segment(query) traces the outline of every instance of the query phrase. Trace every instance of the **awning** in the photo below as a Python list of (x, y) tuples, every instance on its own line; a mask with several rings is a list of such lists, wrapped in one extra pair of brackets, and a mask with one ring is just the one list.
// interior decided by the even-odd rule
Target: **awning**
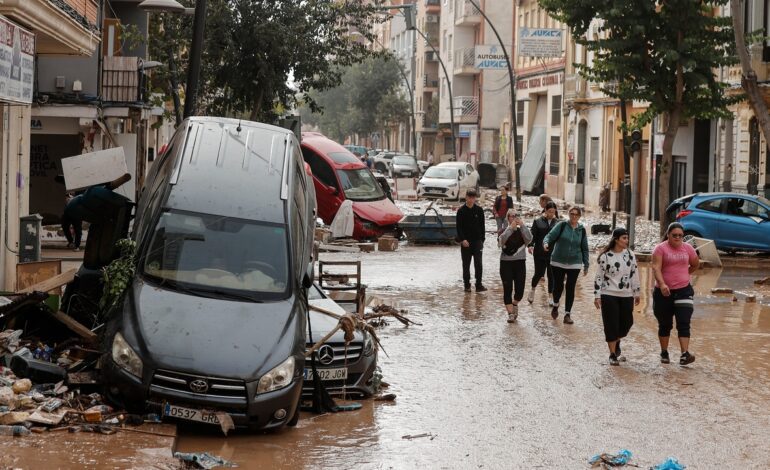
[(544, 172), (546, 141), (546, 128), (541, 126), (535, 126), (531, 131), (526, 154), (523, 159), (520, 169), (521, 187), (523, 191), (531, 192), (542, 180)]

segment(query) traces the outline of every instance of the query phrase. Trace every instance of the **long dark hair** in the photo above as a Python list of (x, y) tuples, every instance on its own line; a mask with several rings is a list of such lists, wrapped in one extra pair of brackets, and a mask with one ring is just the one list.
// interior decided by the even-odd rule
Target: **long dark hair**
[(617, 240), (621, 237), (628, 234), (627, 230), (623, 228), (617, 228), (613, 233), (610, 242), (601, 250), (597, 258), (597, 262), (603, 255), (612, 250), (614, 250), (617, 244)]
[(548, 209), (554, 209), (555, 211), (555, 219), (559, 219), (558, 209), (557, 204), (552, 201), (550, 201), (545, 204), (543, 211), (543, 215)]

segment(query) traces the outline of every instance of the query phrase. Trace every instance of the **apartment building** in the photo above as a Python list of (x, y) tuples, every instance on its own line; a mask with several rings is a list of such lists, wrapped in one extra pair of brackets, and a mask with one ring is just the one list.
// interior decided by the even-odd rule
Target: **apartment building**
[[(401, 85), (402, 94), (410, 101), (410, 112), (414, 112), (412, 99), (415, 88), (415, 34), (414, 30), (407, 30), (405, 15), (399, 11), (392, 15), (389, 22), (389, 39), (387, 43), (391, 52), (400, 65), (399, 72), (402, 78)], [(415, 151), (413, 143), (414, 137), (410, 118), (400, 122), (392, 124), (389, 130), (390, 134), (388, 141), (391, 142), (389, 148), (402, 152), (411, 153)], [(404, 1), (403, 4), (410, 4), (410, 1)]]
[[(485, 21), (479, 10), (470, 0), (443, 0), (441, 7), (440, 32), (440, 54), (449, 74), (449, 80), (439, 80), (439, 122), (441, 130), (437, 134), (437, 139), (443, 139), (444, 158), (454, 158), (476, 164), (483, 162), (495, 163), (500, 161), (500, 129), (510, 110), (510, 88), (507, 69), (499, 60), (495, 66), (480, 65), (477, 61), (477, 50), (496, 50), (499, 44), (490, 25)], [(514, 2), (488, 1), (479, 0), (475, 3), (483, 10), (500, 35), (509, 52), (513, 43), (513, 32)], [(454, 152), (448, 151), (452, 148), (451, 135), (448, 128), (451, 124), (450, 111), (454, 114), (455, 133)], [(452, 101), (450, 107), (449, 86), (451, 86)]]
[(439, 84), (444, 78), (439, 65), (437, 53), (440, 47), (440, 34), (441, 0), (423, 0), (417, 2), (417, 9), (416, 22), (418, 28), (426, 37), (417, 36), (415, 46), (415, 93), (417, 157), (424, 160), (430, 152), (435, 156), (446, 153), (443, 148), (444, 138), (436, 139), (439, 132), (439, 100), (438, 96)]

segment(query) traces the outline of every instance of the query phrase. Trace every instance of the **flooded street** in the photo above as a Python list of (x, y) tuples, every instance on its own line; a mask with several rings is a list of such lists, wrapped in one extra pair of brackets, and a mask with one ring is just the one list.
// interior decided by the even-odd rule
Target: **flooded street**
[[(609, 367), (599, 312), (592, 306), (592, 275), (580, 278), (573, 326), (552, 320), (542, 284), (533, 306), (523, 302), (517, 324), (507, 324), (498, 274), (498, 250), (489, 239), (486, 244), (484, 283), (491, 290), (481, 294), (462, 292), (460, 257), (457, 247), (402, 247), (397, 253), (322, 254), (323, 261), (361, 259), (369, 294), (375, 294), (408, 311), (408, 316), (423, 325), (405, 328), (395, 321), (378, 331), (388, 356), (380, 351), (380, 364), (386, 381), (398, 398), (394, 403), (365, 401), (360, 411), (318, 416), (304, 413), (297, 428), (270, 435), (237, 435), (225, 438), (180, 426), (176, 450), (184, 452), (207, 451), (249, 468), (586, 468), (590, 455), (627, 448), (635, 454), (632, 462), (646, 469), (672, 455), (690, 468), (770, 468), (770, 447), (766, 446), (770, 423), (770, 376), (770, 288), (759, 287), (756, 304), (734, 299), (732, 295), (710, 295), (711, 287), (730, 287), (742, 291), (756, 290), (753, 280), (767, 275), (764, 270), (737, 268), (700, 270), (695, 277), (697, 296), (691, 350), (698, 358), (691, 367), (659, 364), (657, 330), (649, 297), (652, 281), (648, 266), (641, 271), (646, 295), (635, 314), (635, 324), (622, 348), (629, 361), (619, 367)], [(671, 355), (678, 358), (679, 350), (672, 338)], [(528, 259), (528, 276), (534, 270)]]

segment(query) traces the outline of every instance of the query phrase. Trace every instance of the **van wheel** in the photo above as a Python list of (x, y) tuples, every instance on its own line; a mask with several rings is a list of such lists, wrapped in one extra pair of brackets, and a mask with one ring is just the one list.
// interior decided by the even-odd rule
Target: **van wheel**
[(286, 426), (291, 427), (295, 427), (298, 423), (300, 415), (300, 407), (298, 403), (294, 416), (286, 423)]

